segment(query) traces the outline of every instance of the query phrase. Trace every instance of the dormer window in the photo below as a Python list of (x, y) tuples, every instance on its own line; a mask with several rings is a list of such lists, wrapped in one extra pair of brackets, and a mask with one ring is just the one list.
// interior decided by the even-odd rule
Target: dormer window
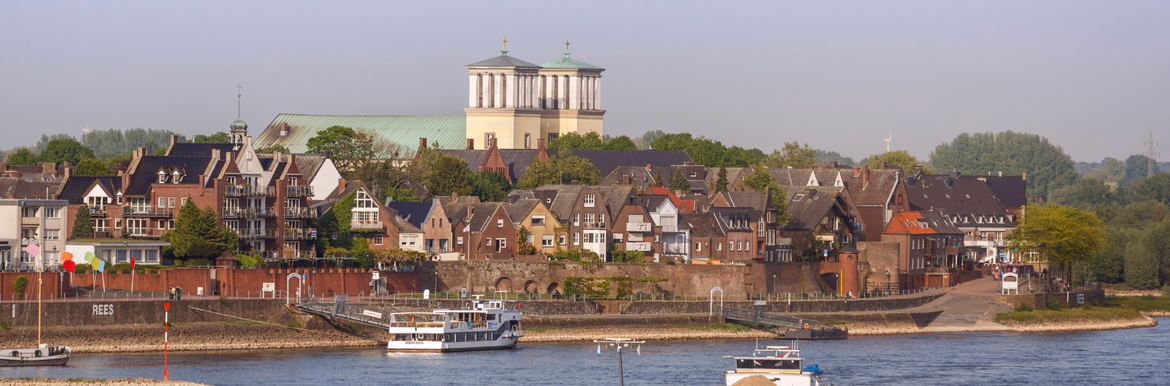
[(157, 182), (160, 183), (165, 183), (166, 178), (166, 174), (163, 170), (159, 170), (158, 173), (158, 178)]
[(175, 170), (172, 174), (172, 183), (174, 184), (178, 184), (182, 179), (182, 174), (177, 170)]

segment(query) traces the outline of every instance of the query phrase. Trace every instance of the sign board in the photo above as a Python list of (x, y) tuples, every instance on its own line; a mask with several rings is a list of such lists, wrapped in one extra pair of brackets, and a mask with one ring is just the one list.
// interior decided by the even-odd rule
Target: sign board
[(380, 280), (380, 272), (375, 270), (376, 271), (372, 271), (372, 280), (376, 281)]
[(1080, 304), (1084, 304), (1085, 302), (1085, 294), (1081, 293), (1082, 294), (1077, 294), (1077, 303)]
[(96, 304), (92, 306), (92, 311), (94, 316), (114, 316), (114, 304)]
[(204, 287), (197, 287), (196, 291), (196, 295), (199, 296), (203, 296), (204, 294)]
[(363, 315), (381, 319), (383, 314), (382, 313), (369, 310), (363, 310)]
[(273, 282), (266, 282), (262, 283), (262, 291), (267, 292), (274, 292), (275, 290), (275, 283)]
[(1015, 291), (1016, 294), (1019, 294), (1018, 283), (1019, 279), (1017, 273), (1004, 273), (1001, 282), (1001, 294), (1008, 294), (1012, 291)]
[(764, 306), (766, 305), (766, 301), (762, 300), (758, 300), (754, 302), (755, 307), (756, 306)]
[(423, 299), (429, 299), (430, 291), (429, 289), (425, 289), (423, 293)]
[(465, 286), (464, 285), (461, 289), (460, 296), (462, 298), (466, 298), (467, 296), (467, 287)]

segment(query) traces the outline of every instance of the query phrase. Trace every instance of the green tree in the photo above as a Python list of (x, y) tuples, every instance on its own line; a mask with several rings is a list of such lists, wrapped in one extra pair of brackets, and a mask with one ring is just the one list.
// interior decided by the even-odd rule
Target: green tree
[(69, 240), (80, 239), (90, 239), (95, 237), (94, 232), (94, 226), (89, 207), (84, 204), (80, 204), (77, 209), (77, 213), (74, 220), (70, 234)]
[(596, 185), (600, 180), (600, 172), (589, 160), (575, 155), (570, 152), (564, 151), (546, 160), (537, 160), (528, 167), (524, 175), (517, 184), (517, 189), (531, 189), (550, 184), (565, 184), (575, 182), (582, 185)]
[(183, 259), (196, 258), (208, 258), (215, 257), (228, 250), (234, 250), (238, 245), (238, 236), (230, 229), (222, 225), (216, 212), (210, 208), (204, 210), (195, 205), (193, 200), (188, 199), (180, 209), (175, 221), (175, 228), (164, 235), (164, 239), (171, 243), (175, 257)]
[(1139, 244), (1130, 244), (1125, 250), (1125, 255), (1124, 259), (1125, 267), (1124, 275), (1126, 284), (1139, 289), (1153, 289), (1159, 287), (1159, 278), (1158, 271), (1159, 263), (1157, 257), (1152, 254), (1147, 248)]
[(854, 165), (855, 163), (852, 158), (843, 156), (837, 151), (826, 151), (817, 149), (819, 150), (815, 150), (816, 156), (816, 163), (826, 163), (831, 164), (835, 162), (840, 165)]
[(285, 146), (281, 144), (272, 144), (267, 146), (257, 148), (254, 150), (258, 153), (263, 153), (267, 154), (272, 153), (279, 152), (283, 154), (288, 154), (292, 152)]
[(1108, 205), (1115, 205), (1118, 199), (1109, 187), (1099, 180), (1091, 178), (1086, 178), (1074, 185), (1068, 185), (1054, 190), (1049, 196), (1049, 202), (1060, 205), (1070, 206), (1083, 209), (1090, 209)]
[(806, 143), (802, 148), (797, 141), (784, 143), (782, 150), (775, 150), (764, 160), (764, 164), (771, 168), (780, 168), (790, 166), (794, 168), (808, 168), (817, 164), (817, 151), (813, 149)]
[(93, 151), (86, 147), (75, 139), (69, 138), (52, 139), (40, 155), (41, 162), (53, 162), (57, 164), (67, 162), (71, 165), (77, 165), (82, 159), (95, 157)]
[(64, 139), (73, 139), (73, 137), (67, 134), (60, 133), (58, 134), (49, 135), (47, 134), (42, 134), (41, 138), (35, 145), (35, 151), (38, 153), (44, 153), (48, 146), (53, 140)]
[(726, 191), (729, 183), (728, 178), (728, 173), (723, 163), (721, 162), (714, 188), (715, 193)]
[(1090, 262), (1106, 242), (1103, 235), (1104, 225), (1094, 213), (1065, 206), (1048, 204), (1028, 207), (1026, 218), (1008, 238), (1010, 247), (1018, 250), (1035, 252), (1051, 266), (1071, 272), (1075, 264)]
[(32, 149), (25, 147), (21, 147), (12, 151), (8, 154), (7, 161), (10, 165), (33, 165), (39, 163), (39, 157)]
[(1138, 180), (1132, 184), (1132, 190), (1136, 200), (1143, 201), (1147, 200), (1159, 202), (1165, 204), (1170, 204), (1170, 173), (1162, 173), (1156, 175)]
[(482, 202), (500, 202), (506, 200), (511, 188), (508, 178), (504, 177), (501, 173), (493, 171), (485, 171), (483, 172), (470, 172), (468, 175), (468, 183), (471, 187), (472, 191), (472, 195), (479, 197)]
[[(133, 128), (124, 131), (115, 129), (103, 130), (95, 130), (83, 135), (80, 142), (92, 150), (97, 158), (107, 161), (116, 156), (129, 153), (138, 148), (146, 148), (148, 154), (166, 150), (170, 144), (171, 138), (175, 133), (168, 130), (161, 130), (137, 128)], [(180, 135), (178, 139), (181, 143), (186, 140)]]
[(675, 170), (672, 174), (669, 182), (670, 186), (670, 190), (674, 192), (690, 192), (689, 184), (685, 175), (683, 171), (679, 170)]
[(654, 177), (653, 184), (653, 186), (656, 186), (661, 187), (665, 185), (665, 181), (662, 175), (662, 169), (658, 168)]
[(211, 135), (197, 135), (192, 139), (192, 143), (198, 143), (202, 144), (213, 143), (231, 143), (231, 137), (229, 133), (223, 131), (219, 131)]
[(524, 226), (521, 226), (517, 232), (517, 254), (522, 255), (536, 255), (536, 249), (532, 241), (528, 241), (531, 234)]
[(568, 150), (601, 150), (606, 148), (601, 136), (596, 132), (590, 132), (583, 135), (573, 132), (568, 132), (561, 135), (551, 141), (548, 146), (549, 149)]
[(763, 192), (770, 188), (772, 205), (776, 211), (777, 217), (777, 224), (783, 226), (791, 220), (791, 216), (787, 209), (787, 198), (785, 190), (780, 185), (776, 183), (773, 177), (766, 167), (759, 165), (754, 167), (752, 173), (747, 176), (744, 180), (744, 184), (748, 187), (759, 192)]
[(1050, 191), (1075, 182), (1076, 174), (1073, 161), (1060, 147), (1050, 144), (1047, 139), (1038, 135), (1007, 131), (998, 133), (960, 134), (952, 142), (938, 145), (929, 157), (930, 165), (941, 171), (958, 170), (968, 174), (982, 174), (999, 172), (1015, 175), (1027, 173), (1026, 185), (1029, 195), (1046, 199)]
[(605, 150), (620, 150), (629, 151), (638, 150), (637, 145), (627, 136), (623, 135), (606, 141), (605, 146)]
[(714, 167), (723, 162), (727, 165), (741, 167), (753, 164), (765, 158), (764, 153), (758, 149), (746, 149), (736, 146), (728, 148), (718, 141), (714, 141), (704, 137), (694, 138), (689, 132), (679, 134), (665, 134), (655, 139), (652, 148), (660, 150), (684, 151), (695, 163), (710, 167)]
[(83, 176), (112, 176), (116, 173), (111, 172), (106, 163), (99, 159), (90, 157), (92, 158), (87, 158), (78, 163), (75, 172), (76, 175)]
[[(1144, 155), (1132, 155), (1124, 161), (1125, 169), (1125, 173), (1124, 177), (1121, 181), (1121, 185), (1127, 185), (1135, 181), (1152, 176), (1149, 173), (1149, 158)], [(1159, 166), (1155, 161), (1153, 171), (1155, 175), (1160, 172)]]
[[(912, 173), (916, 166), (922, 166), (922, 162), (905, 150), (900, 150), (872, 155), (867, 157), (870, 168), (880, 168), (884, 164), (889, 167), (896, 166), (901, 168), (908, 173)], [(933, 174), (935, 171), (928, 167), (924, 167), (922, 171), (926, 174)]]
[(473, 188), (468, 184), (470, 172), (465, 161), (459, 157), (444, 155), (440, 155), (434, 162), (430, 169), (425, 175), (424, 185), (432, 196), (442, 196), (451, 195), (452, 192), (457, 192), (463, 195), (471, 194)]
[(649, 130), (644, 133), (640, 138), (639, 144), (639, 149), (650, 149), (655, 140), (660, 137), (667, 134), (660, 130)]

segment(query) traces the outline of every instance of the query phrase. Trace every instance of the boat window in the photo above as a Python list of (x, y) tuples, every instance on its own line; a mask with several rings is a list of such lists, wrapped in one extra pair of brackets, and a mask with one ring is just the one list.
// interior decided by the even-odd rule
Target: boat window
[(800, 369), (800, 361), (796, 359), (785, 360), (767, 359), (745, 358), (743, 359), (737, 359), (737, 369)]

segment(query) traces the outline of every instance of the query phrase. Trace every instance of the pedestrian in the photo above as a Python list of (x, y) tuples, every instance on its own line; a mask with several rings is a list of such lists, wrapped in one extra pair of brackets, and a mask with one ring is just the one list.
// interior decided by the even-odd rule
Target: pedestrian
[(183, 290), (181, 286), (178, 286), (176, 289), (176, 301), (181, 301), (182, 294)]
[(167, 296), (168, 300), (174, 300), (175, 288), (174, 286), (170, 286), (167, 291)]

